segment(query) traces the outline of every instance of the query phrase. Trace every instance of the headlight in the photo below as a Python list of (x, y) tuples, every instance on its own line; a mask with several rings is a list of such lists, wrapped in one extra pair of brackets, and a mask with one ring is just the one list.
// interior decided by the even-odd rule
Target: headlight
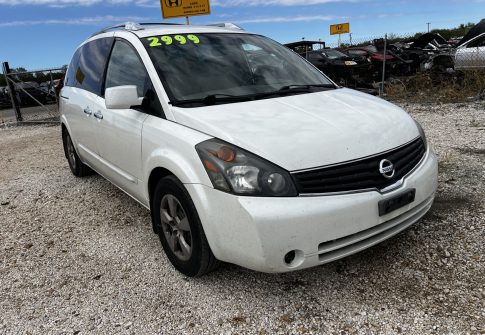
[(196, 145), (196, 149), (209, 176), (215, 188), (227, 192), (239, 195), (260, 196), (268, 196), (283, 197), (296, 196), (297, 192), (293, 182), (288, 172), (281, 168), (259, 157), (244, 150), (217, 139), (213, 139), (202, 142)]
[(424, 143), (426, 150), (428, 145), (425, 133), (421, 125), (415, 120), (414, 120), (417, 127), (419, 131), (421, 137)]

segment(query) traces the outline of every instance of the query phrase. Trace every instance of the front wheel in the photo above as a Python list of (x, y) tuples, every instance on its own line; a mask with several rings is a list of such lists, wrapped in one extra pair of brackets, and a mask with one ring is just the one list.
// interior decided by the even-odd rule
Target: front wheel
[(198, 277), (213, 270), (218, 266), (219, 262), (214, 256), (209, 246), (198, 215), (195, 207), (187, 191), (181, 182), (173, 176), (168, 176), (160, 180), (155, 188), (152, 205), (152, 219), (155, 230), (159, 236), (162, 246), (167, 256), (174, 267), (183, 274), (190, 277)]

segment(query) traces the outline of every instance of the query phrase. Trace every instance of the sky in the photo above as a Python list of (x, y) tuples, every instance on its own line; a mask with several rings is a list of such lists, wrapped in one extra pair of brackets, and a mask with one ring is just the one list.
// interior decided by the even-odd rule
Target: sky
[[(329, 24), (350, 22), (353, 41), (386, 34), (411, 34), (427, 30), (427, 22), (433, 28), (444, 28), (455, 27), (461, 23), (476, 22), (485, 17), (485, 0), (332, 0), (211, 0), (211, 15), (191, 17), (191, 24), (205, 24), (223, 22), (233, 22), (252, 32), (268, 36), (282, 43), (297, 41), (303, 38), (310, 40), (322, 40), (334, 45), (338, 40), (338, 36), (329, 36)], [(104, 27), (128, 21), (141, 22), (163, 22), (159, 0), (0, 0), (0, 61), (8, 61), (11, 68), (22, 67), (32, 70), (58, 67), (69, 63), (72, 54), (78, 45), (92, 34)], [(164, 22), (184, 23), (186, 19), (171, 19)], [(348, 36), (343, 35), (341, 39), (346, 40)]]

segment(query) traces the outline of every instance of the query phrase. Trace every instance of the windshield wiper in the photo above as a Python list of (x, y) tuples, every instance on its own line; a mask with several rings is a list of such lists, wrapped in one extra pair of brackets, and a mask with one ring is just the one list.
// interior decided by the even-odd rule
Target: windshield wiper
[(222, 103), (239, 102), (253, 100), (251, 97), (245, 96), (237, 96), (225, 94), (212, 94), (206, 96), (202, 98), (183, 100), (175, 100), (169, 102), (174, 106), (180, 106), (190, 104), (195, 104), (214, 105), (218, 103)]
[(309, 90), (312, 88), (331, 88), (335, 89), (336, 87), (335, 85), (331, 84), (295, 84), (291, 85), (287, 85), (280, 88), (279, 91), (296, 90)]
[(227, 103), (249, 101), (257, 100), (267, 98), (273, 96), (283, 96), (288, 94), (301, 93), (313, 92), (312, 88), (321, 88), (336, 89), (337, 87), (332, 84), (308, 84), (304, 85), (290, 85), (284, 86), (275, 91), (259, 93), (254, 93), (254, 94), (238, 96), (226, 94), (214, 94), (208, 95), (203, 98), (170, 101), (170, 104), (174, 106), (179, 106), (195, 104), (202, 104), (207, 106), (211, 105), (215, 105), (218, 103)]
[(311, 93), (316, 91), (312, 88), (321, 88), (334, 89), (339, 88), (332, 84), (307, 84), (305, 85), (286, 85), (275, 91), (268, 92), (255, 94), (254, 97), (256, 99), (262, 99), (274, 96), (282, 96), (301, 93)]

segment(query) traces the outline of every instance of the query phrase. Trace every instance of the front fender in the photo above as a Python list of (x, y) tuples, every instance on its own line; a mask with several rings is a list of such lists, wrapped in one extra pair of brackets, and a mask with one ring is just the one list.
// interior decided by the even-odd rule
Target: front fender
[(184, 184), (202, 184), (211, 187), (213, 186), (204, 168), (195, 148), (195, 145), (212, 137), (195, 130), (173, 122), (150, 116), (146, 120), (143, 127), (142, 142), (142, 158), (144, 165), (145, 196), (149, 200), (149, 190), (148, 183), (151, 173), (157, 168), (162, 168), (168, 170), (174, 175)]

